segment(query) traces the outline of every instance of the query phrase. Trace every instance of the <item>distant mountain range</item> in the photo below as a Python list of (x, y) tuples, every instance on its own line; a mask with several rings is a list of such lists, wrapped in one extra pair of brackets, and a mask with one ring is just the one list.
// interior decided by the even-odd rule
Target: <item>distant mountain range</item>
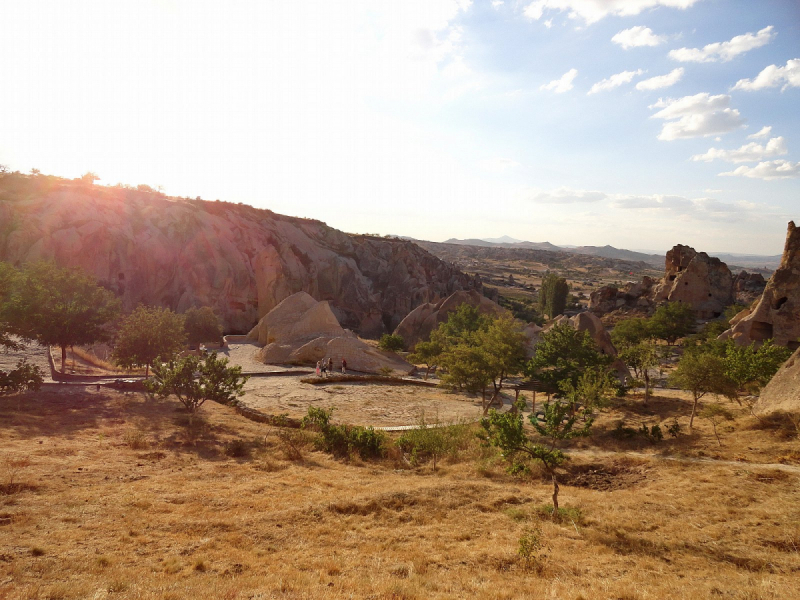
[[(449, 239), (442, 243), (448, 244), (493, 247), (546, 250), (588, 255), (606, 258), (635, 261), (641, 261), (657, 267), (664, 267), (665, 254), (652, 254), (617, 248), (609, 245), (600, 247), (596, 246), (557, 246), (549, 242), (534, 242), (518, 240), (509, 236), (503, 236), (499, 238), (471, 239)], [(775, 270), (780, 263), (781, 255), (767, 256), (724, 253), (707, 253), (726, 263), (733, 272), (743, 269)]]

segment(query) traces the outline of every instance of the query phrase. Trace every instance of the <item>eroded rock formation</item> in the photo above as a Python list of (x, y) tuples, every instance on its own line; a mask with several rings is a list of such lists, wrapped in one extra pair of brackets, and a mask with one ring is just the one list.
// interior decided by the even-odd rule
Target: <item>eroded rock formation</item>
[(332, 358), (336, 369), (340, 369), (343, 357), (347, 361), (349, 370), (378, 374), (384, 366), (406, 374), (414, 368), (395, 354), (380, 351), (361, 340), (352, 332), (341, 327), (326, 302), (318, 302), (305, 292), (298, 292), (285, 299), (259, 321), (247, 337), (265, 345), (258, 353), (258, 358), (267, 364), (306, 364), (313, 365), (320, 360)]
[(766, 415), (778, 412), (782, 412), (800, 415), (800, 348), (786, 362), (762, 391), (758, 401), (754, 407), (754, 413), (758, 415)]
[(590, 295), (589, 310), (598, 315), (605, 315), (614, 311), (648, 313), (663, 302), (680, 302), (689, 304), (700, 319), (712, 319), (720, 316), (726, 308), (737, 300), (746, 300), (759, 286), (759, 279), (763, 282), (763, 277), (742, 272), (735, 279), (726, 264), (718, 259), (683, 245), (676, 245), (666, 255), (664, 276), (660, 281), (645, 276), (641, 282), (628, 284), (622, 288), (606, 286), (595, 291)]
[(434, 329), (441, 323), (446, 321), (449, 314), (453, 312), (462, 304), (467, 304), (477, 307), (481, 313), (493, 315), (501, 315), (508, 311), (494, 302), (473, 290), (471, 291), (459, 291), (438, 302), (431, 302), (422, 304), (406, 315), (393, 332), (403, 337), (407, 350), (412, 350), (418, 342), (427, 340)]
[(23, 175), (0, 177), (0, 259), (18, 265), (40, 259), (54, 260), (61, 266), (79, 266), (120, 295), (127, 310), (141, 303), (166, 306), (181, 312), (192, 306), (209, 305), (221, 317), (226, 332), (245, 332), (286, 297), (303, 290), (318, 300), (327, 301), (338, 322), (368, 338), (393, 330), (408, 313), (421, 304), (440, 301), (458, 290), (481, 290), (481, 283), (408, 241), (345, 234), (318, 221), (288, 217), (245, 205), (173, 198), (129, 189), (97, 187), (51, 178), (41, 185)]
[(800, 229), (795, 226), (794, 222), (789, 222), (787, 236), (780, 266), (771, 277), (757, 303), (753, 308), (743, 311), (731, 320), (731, 328), (722, 334), (721, 339), (733, 339), (737, 344), (746, 345), (754, 342), (760, 343), (767, 339), (773, 339), (775, 343), (794, 349), (800, 348)]

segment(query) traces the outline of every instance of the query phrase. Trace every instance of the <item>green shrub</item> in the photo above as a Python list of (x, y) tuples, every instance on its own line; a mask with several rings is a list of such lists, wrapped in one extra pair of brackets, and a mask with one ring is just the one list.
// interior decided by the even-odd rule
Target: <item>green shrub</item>
[(395, 334), (385, 334), (381, 336), (378, 345), (380, 349), (392, 352), (399, 352), (405, 349), (405, 343), (402, 336)]
[(334, 408), (325, 409), (309, 406), (308, 413), (302, 420), (302, 427), (317, 430), (321, 434), (317, 441), (318, 448), (332, 454), (337, 457), (348, 458), (355, 452), (363, 459), (379, 457), (383, 456), (385, 452), (386, 440), (385, 434), (370, 427), (331, 424), (330, 420)]

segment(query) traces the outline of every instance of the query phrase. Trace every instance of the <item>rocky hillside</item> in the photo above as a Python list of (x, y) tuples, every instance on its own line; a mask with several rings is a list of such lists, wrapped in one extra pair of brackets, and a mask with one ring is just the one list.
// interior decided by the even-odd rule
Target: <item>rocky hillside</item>
[(211, 305), (223, 320), (227, 331), (245, 332), (287, 296), (303, 290), (319, 301), (328, 301), (341, 325), (369, 337), (393, 330), (406, 315), (421, 303), (438, 301), (458, 290), (482, 289), (481, 283), (409, 241), (346, 234), (317, 221), (283, 216), (246, 205), (167, 197), (148, 188), (104, 187), (52, 177), (9, 174), (0, 177), (0, 258), (16, 265), (40, 259), (54, 260), (60, 265), (76, 265), (93, 274), (101, 283), (119, 294), (127, 310), (140, 303), (164, 305), (181, 312), (194, 305)]

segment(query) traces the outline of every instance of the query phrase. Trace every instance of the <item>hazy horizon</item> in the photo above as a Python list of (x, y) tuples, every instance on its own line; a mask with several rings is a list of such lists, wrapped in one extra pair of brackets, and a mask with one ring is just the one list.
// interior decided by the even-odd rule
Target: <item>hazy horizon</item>
[(32, 168), (69, 178), (96, 171), (102, 184), (147, 184), (173, 195), (239, 201), (285, 214), (319, 219), (343, 231), (401, 235), (437, 241), (507, 235), (523, 240), (629, 249), (687, 244), (703, 251), (773, 256), (782, 252), (788, 220), (799, 220), (798, 106), (800, 95), (800, 4), (791, 0), (447, 0), (262, 3), (258, 2), (13, 1), (0, 5), (0, 20), (8, 25), (0, 41), (0, 73), (7, 93), (0, 96), (0, 163), (27, 173)]

